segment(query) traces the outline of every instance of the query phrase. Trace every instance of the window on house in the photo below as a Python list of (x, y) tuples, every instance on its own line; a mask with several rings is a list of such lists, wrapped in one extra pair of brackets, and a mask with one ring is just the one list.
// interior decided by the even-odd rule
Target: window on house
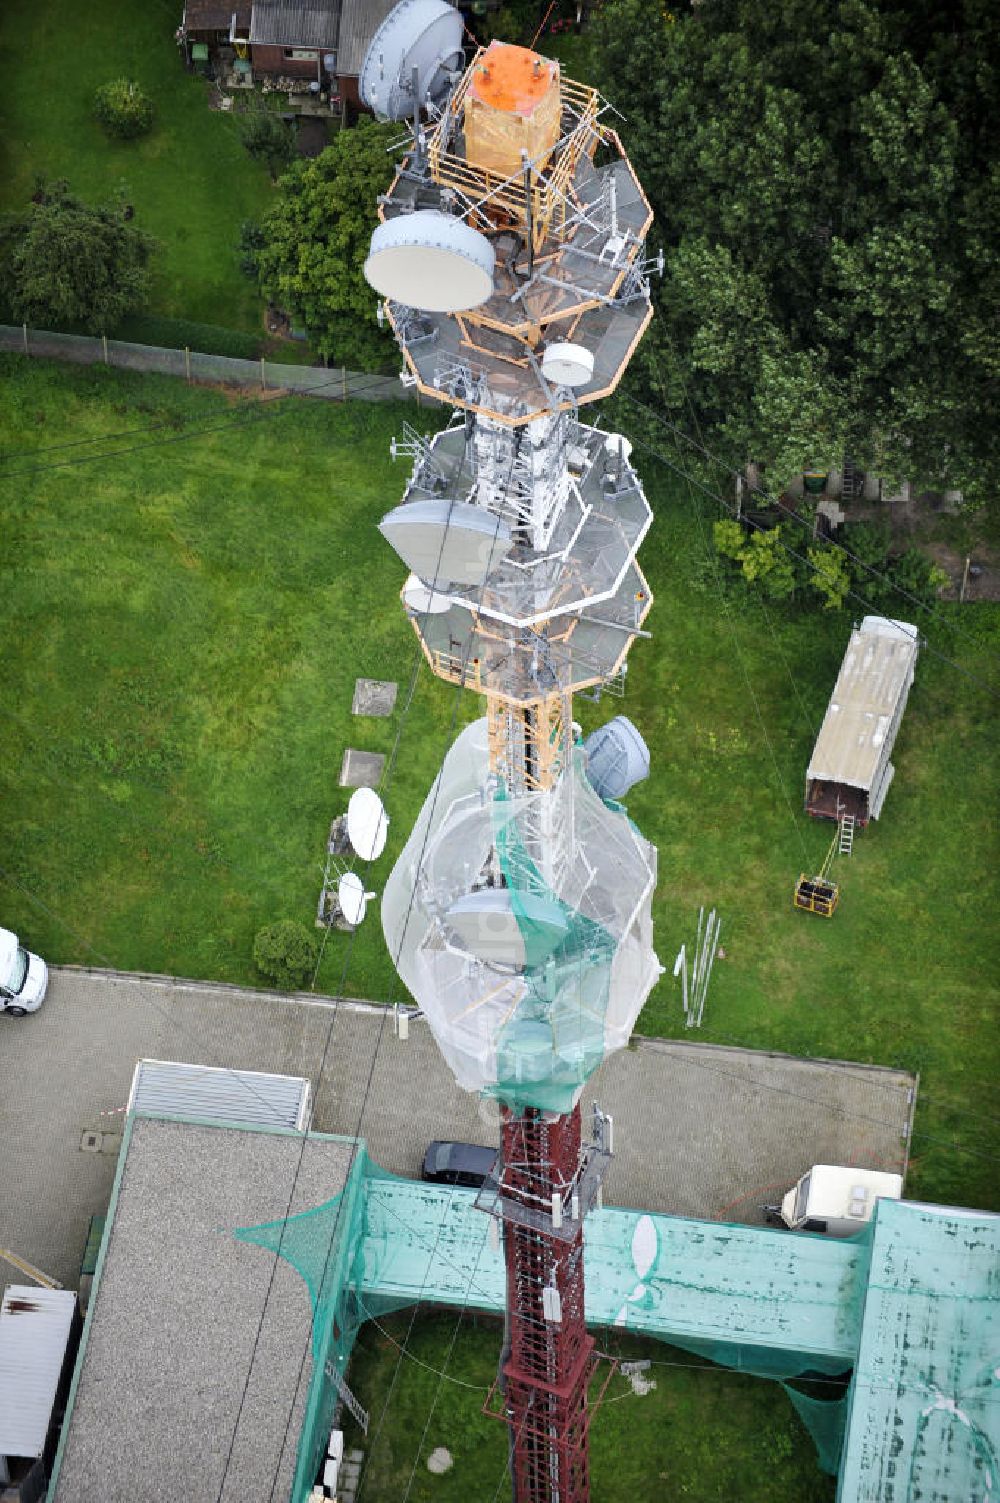
[(298, 61), (315, 61), (318, 55), (316, 49), (290, 48), (283, 48), (283, 56), (285, 59)]

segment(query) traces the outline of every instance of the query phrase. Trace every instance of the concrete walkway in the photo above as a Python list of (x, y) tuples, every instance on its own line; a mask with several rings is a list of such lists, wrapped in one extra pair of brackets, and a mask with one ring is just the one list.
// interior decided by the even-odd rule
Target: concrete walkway
[[(315, 1129), (365, 1138), (375, 1161), (398, 1174), (417, 1176), (427, 1141), (439, 1137), (496, 1142), (497, 1108), (457, 1089), (424, 1023), (412, 1024), (405, 1044), (394, 1037), (389, 1014), (366, 1004), (100, 971), (54, 968), (48, 998), (39, 1013), (23, 1019), (0, 1018), (4, 1087), (0, 1097), (0, 1139), (4, 1148), (0, 1187), (0, 1243), (70, 1287), (75, 1285), (90, 1216), (107, 1209), (132, 1072), (137, 1058), (150, 1057), (309, 1076), (316, 1090)], [(901, 1072), (686, 1043), (641, 1041), (607, 1061), (586, 1093), (614, 1115), (616, 1156), (605, 1183), (605, 1202), (679, 1215), (759, 1222), (759, 1207), (816, 1161), (898, 1167), (904, 1162), (914, 1081)], [(3, 1282), (16, 1276), (5, 1266)]]

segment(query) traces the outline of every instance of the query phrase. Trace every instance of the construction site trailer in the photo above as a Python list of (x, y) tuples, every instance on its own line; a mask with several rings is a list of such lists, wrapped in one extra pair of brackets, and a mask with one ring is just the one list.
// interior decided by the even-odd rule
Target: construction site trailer
[(805, 809), (813, 816), (839, 820), (850, 818), (862, 826), (879, 817), (894, 770), (890, 757), (912, 682), (919, 645), (919, 634), (914, 624), (868, 615), (852, 633), (806, 775)]
[(306, 1078), (150, 1059), (137, 1062), (128, 1103), (128, 1112), (304, 1131), (310, 1122), (311, 1084)]

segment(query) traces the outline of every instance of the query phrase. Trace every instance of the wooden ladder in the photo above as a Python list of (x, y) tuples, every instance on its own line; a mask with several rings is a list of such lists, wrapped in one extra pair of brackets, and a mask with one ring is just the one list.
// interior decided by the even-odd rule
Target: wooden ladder
[(856, 819), (854, 815), (847, 814), (841, 817), (839, 828), (839, 843), (838, 854), (848, 856), (852, 854)]

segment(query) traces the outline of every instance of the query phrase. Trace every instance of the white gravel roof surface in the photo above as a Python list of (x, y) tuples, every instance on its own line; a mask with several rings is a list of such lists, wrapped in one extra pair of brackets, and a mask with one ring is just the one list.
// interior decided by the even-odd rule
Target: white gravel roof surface
[[(136, 1117), (130, 1141), (53, 1503), (134, 1503), (141, 1497), (164, 1503), (238, 1503), (271, 1496), (288, 1497), (310, 1373), (311, 1306), (307, 1286), (293, 1268), (280, 1258), (267, 1296), (275, 1257), (260, 1247), (234, 1239), (232, 1230), (283, 1217), (295, 1177), (301, 1137)], [(345, 1141), (309, 1138), (292, 1202), (292, 1213), (323, 1203), (342, 1189), (353, 1148)], [(226, 1463), (265, 1299), (266, 1308), (231, 1457)]]

